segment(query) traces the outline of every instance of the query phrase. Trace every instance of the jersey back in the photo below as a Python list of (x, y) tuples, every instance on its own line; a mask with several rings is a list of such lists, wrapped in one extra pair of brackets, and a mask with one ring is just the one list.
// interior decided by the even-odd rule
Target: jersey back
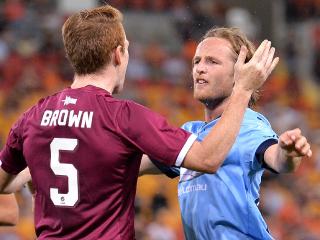
[(158, 159), (162, 159), (163, 163), (173, 165), (190, 134), (178, 128), (170, 128), (162, 117), (131, 101), (117, 100), (104, 90), (91, 86), (78, 89), (68, 88), (54, 95), (44, 99), (24, 114), (11, 130), (6, 147), (1, 154), (4, 169), (9, 172), (15, 174), (19, 172), (28, 165), (30, 170), (35, 190), (35, 218), (36, 232), (39, 239), (61, 238), (66, 239), (134, 239), (134, 201), (138, 172), (142, 153), (146, 153)]

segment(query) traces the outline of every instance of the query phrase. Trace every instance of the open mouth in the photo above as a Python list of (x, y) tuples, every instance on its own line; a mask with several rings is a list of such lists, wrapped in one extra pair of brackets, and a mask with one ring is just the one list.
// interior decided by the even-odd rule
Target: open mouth
[(203, 79), (197, 78), (195, 82), (197, 84), (201, 84), (199, 85), (204, 84), (208, 83), (209, 82)]

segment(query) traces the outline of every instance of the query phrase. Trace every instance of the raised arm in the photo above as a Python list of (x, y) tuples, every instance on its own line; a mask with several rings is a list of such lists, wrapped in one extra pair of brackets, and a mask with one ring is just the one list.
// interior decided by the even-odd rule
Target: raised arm
[(235, 65), (234, 79), (235, 85), (227, 106), (221, 117), (221, 118), (202, 142), (195, 141), (186, 155), (182, 165), (183, 167), (199, 171), (213, 173), (219, 168), (232, 146), (238, 134), (245, 111), (248, 105), (249, 100), (254, 90), (260, 88), (277, 64), (279, 60), (278, 58), (274, 58), (274, 48), (271, 48), (271, 43), (265, 40), (261, 44), (251, 59), (248, 63), (244, 63), (246, 57), (247, 51), (246, 47), (242, 47), (237, 61)]
[(275, 144), (271, 146), (265, 151), (264, 158), (265, 163), (270, 167), (276, 171), (280, 173), (287, 172), (292, 172), (296, 170), (300, 164), (303, 157), (305, 156), (310, 157), (312, 156), (312, 152), (310, 148), (310, 145), (305, 137), (301, 133), (301, 129), (296, 129), (287, 131), (280, 135), (278, 144)]
[(12, 226), (17, 224), (19, 215), (19, 211), (17, 202), (15, 197), (14, 194), (8, 194), (4, 195), (0, 195), (0, 226)]

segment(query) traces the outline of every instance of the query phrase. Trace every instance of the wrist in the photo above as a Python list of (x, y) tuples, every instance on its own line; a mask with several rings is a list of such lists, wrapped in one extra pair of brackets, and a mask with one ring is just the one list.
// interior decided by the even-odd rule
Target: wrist
[(234, 86), (233, 91), (233, 93), (232, 94), (237, 96), (237, 98), (245, 100), (248, 100), (249, 101), (253, 93), (253, 90), (244, 89), (243, 87)]

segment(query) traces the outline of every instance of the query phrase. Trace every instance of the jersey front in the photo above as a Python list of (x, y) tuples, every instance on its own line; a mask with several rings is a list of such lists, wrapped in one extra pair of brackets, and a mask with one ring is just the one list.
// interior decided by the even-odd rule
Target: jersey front
[[(182, 217), (186, 239), (191, 240), (198, 240), (217, 239), (221, 240), (266, 239), (273, 239), (268, 231), (267, 226), (258, 208), (259, 198), (259, 187), (264, 169), (261, 163), (256, 157), (256, 152), (259, 146), (267, 141), (271, 144), (277, 143), (277, 134), (272, 130), (268, 121), (260, 114), (247, 108), (240, 131), (236, 141), (222, 165), (215, 174), (204, 174), (182, 168), (180, 170), (180, 180), (178, 189), (178, 193)], [(207, 124), (199, 121), (186, 123), (182, 128), (197, 135), (199, 140), (203, 139), (218, 120), (217, 119)]]
[(181, 129), (169, 127), (164, 118), (142, 106), (131, 101), (115, 99), (105, 90), (92, 86), (76, 89), (68, 88), (56, 94), (42, 100), (23, 115), (11, 129), (6, 145), (0, 155), (0, 163), (5, 171), (11, 174), (16, 174), (29, 166), (35, 190), (35, 226), (38, 239), (104, 239), (121, 240), (134, 239), (134, 202), (138, 173), (142, 154), (145, 153), (161, 161), (167, 165), (180, 165), (192, 142), (196, 137)]

